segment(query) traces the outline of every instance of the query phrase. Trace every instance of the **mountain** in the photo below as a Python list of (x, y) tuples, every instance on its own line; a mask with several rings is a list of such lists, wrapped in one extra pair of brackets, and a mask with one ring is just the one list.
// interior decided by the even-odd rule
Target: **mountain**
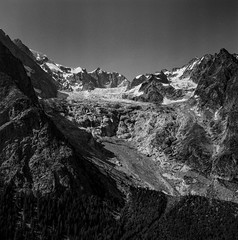
[(187, 99), (192, 96), (195, 89), (197, 85), (196, 80), (196, 75), (200, 75), (197, 69), (201, 62), (204, 57), (202, 58), (196, 58), (192, 59), (189, 63), (180, 68), (174, 68), (170, 71), (166, 69), (164, 69), (153, 74), (143, 74), (136, 77), (132, 80), (123, 96), (124, 98), (128, 98), (134, 100), (150, 102), (164, 103), (164, 102)]
[(92, 90), (96, 88), (113, 88), (126, 85), (130, 82), (124, 77), (124, 76), (118, 73), (114, 72), (107, 72), (102, 70), (98, 68), (91, 72), (87, 72), (85, 68), (78, 67), (76, 68), (66, 67), (60, 64), (58, 64), (51, 60), (44, 54), (31, 50), (31, 54), (33, 54), (35, 60), (43, 70), (49, 74), (53, 79), (59, 83), (61, 90), (71, 91), (76, 90), (76, 91), (85, 90)]
[[(175, 239), (237, 239), (238, 186), (237, 181), (238, 169), (237, 158), (238, 130), (237, 126), (238, 82), (238, 59), (236, 54), (230, 54), (225, 48), (216, 53), (193, 59), (181, 67), (140, 75), (129, 81), (119, 73), (103, 71), (100, 67), (91, 72), (81, 67), (75, 68), (68, 67), (55, 63), (44, 54), (31, 50), (19, 40), (12, 41), (1, 31), (0, 38), (0, 204), (0, 235), (5, 239)], [(59, 93), (65, 93), (65, 98), (58, 97)]]
[(165, 74), (161, 71), (161, 72), (154, 74), (142, 75), (133, 79), (128, 90), (124, 93), (123, 97), (129, 99), (137, 101), (150, 102), (159, 104), (163, 103), (164, 99), (166, 98), (175, 99), (182, 98), (183, 96), (183, 91), (180, 89), (178, 90), (171, 85), (170, 82)]
[[(180, 112), (175, 111), (176, 121), (167, 122), (167, 125), (176, 126), (171, 133), (176, 139), (175, 143), (169, 144), (170, 153), (166, 155), (177, 161), (180, 160), (197, 169), (203, 172), (209, 172), (214, 178), (229, 179), (236, 179), (238, 173), (236, 164), (238, 156), (236, 148), (237, 142), (237, 131), (235, 122), (237, 118), (236, 113), (238, 74), (238, 65), (237, 57), (233, 54), (231, 54), (226, 50), (222, 48), (218, 54), (210, 55), (208, 54), (200, 58), (193, 59), (187, 64), (180, 68), (174, 68), (172, 71), (164, 70), (155, 74), (141, 75), (133, 80), (128, 91), (124, 93), (124, 97), (136, 100), (158, 103), (169, 106), (173, 109), (173, 104)], [(162, 138), (157, 144), (162, 144), (165, 138)], [(182, 118), (182, 122), (178, 119)]]
[[(236, 139), (235, 116), (237, 65), (237, 58), (235, 54), (231, 54), (223, 48), (218, 54), (208, 54), (200, 58), (195, 58), (180, 68), (174, 68), (170, 71), (165, 69), (152, 74), (139, 75), (130, 82), (121, 74), (106, 72), (98, 68), (91, 72), (79, 67), (75, 68), (66, 67), (52, 61), (46, 55), (28, 49), (21, 41), (17, 40), (16, 44), (50, 76), (59, 84), (61, 90), (66, 90), (69, 95), (73, 92), (72, 99), (78, 94), (83, 100), (86, 96), (97, 101), (113, 101), (128, 100), (138, 105), (142, 102), (156, 104), (149, 116), (151, 117), (155, 114), (161, 114), (167, 108), (167, 112), (162, 118), (166, 118), (165, 123), (161, 124), (158, 117), (152, 125), (151, 135), (144, 135), (144, 146), (138, 141), (143, 131), (136, 131), (140, 124), (145, 124), (139, 117), (138, 113), (133, 110), (135, 118), (131, 123), (131, 115), (120, 108), (114, 110), (111, 106), (108, 110), (104, 109), (103, 102), (99, 105), (106, 111), (105, 122), (100, 123), (101, 113), (97, 113), (91, 110), (86, 114), (73, 105), (66, 103), (65, 110), (69, 106), (74, 112), (64, 111), (63, 114), (78, 126), (89, 130), (94, 136), (99, 136), (98, 132), (110, 137), (116, 136), (126, 140), (130, 138), (140, 152), (147, 154), (156, 154), (153, 158), (163, 160), (158, 156), (162, 154), (176, 165), (180, 163), (198, 171), (210, 179), (235, 180), (237, 174), (236, 157), (237, 153), (235, 147)], [(66, 136), (67, 132), (57, 121), (60, 117), (55, 110), (60, 111), (57, 106), (63, 104), (58, 102), (56, 104), (49, 101), (43, 103), (47, 113)], [(139, 109), (140, 113), (147, 110)], [(87, 106), (88, 110), (94, 106)], [(124, 115), (124, 121), (120, 120)], [(148, 130), (145, 125), (144, 131)]]
[[(1, 173), (1, 188), (8, 184), (13, 184), (18, 191), (38, 191), (44, 194), (54, 192), (57, 194), (68, 189), (93, 193), (101, 197), (113, 194), (120, 199), (120, 194), (113, 179), (107, 176), (94, 164), (88, 160), (89, 156), (86, 151), (90, 151), (92, 155), (94, 150), (90, 148), (89, 142), (93, 143), (92, 135), (86, 132), (80, 131), (83, 141), (80, 148), (76, 150), (73, 147), (53, 122), (45, 113), (40, 104), (31, 84), (31, 80), (27, 75), (25, 68), (19, 59), (15, 58), (7, 48), (0, 42), (0, 135), (1, 141), (0, 145)], [(104, 186), (103, 182), (107, 183)]]
[(93, 71), (88, 73), (97, 81), (96, 87), (101, 88), (113, 88), (123, 86), (127, 86), (129, 83), (129, 81), (122, 75), (118, 73), (114, 72), (106, 72), (99, 68), (98, 68)]

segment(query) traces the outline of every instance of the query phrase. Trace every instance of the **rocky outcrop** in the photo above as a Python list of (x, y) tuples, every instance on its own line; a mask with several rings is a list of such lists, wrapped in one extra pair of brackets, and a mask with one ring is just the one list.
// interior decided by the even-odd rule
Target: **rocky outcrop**
[(146, 74), (148, 75), (140, 75), (136, 77), (132, 80), (128, 86), (127, 90), (130, 90), (146, 81), (149, 77), (150, 79), (150, 74)]
[(19, 39), (14, 39), (13, 41), (16, 46), (17, 44), (17, 46), (20, 50), (26, 54), (31, 58), (34, 60), (35, 60), (35, 58), (33, 54), (27, 46), (23, 44), (23, 42)]
[(114, 88), (120, 86), (127, 86), (129, 83), (129, 81), (122, 75), (118, 73), (114, 72), (106, 72), (99, 68), (97, 68), (97, 69), (91, 72), (89, 72), (89, 75), (93, 77), (96, 81), (96, 83), (95, 87), (102, 88)]
[[(181, 98), (185, 95), (183, 90), (179, 89), (176, 89), (170, 85), (170, 83), (165, 74), (162, 71), (159, 73), (147, 75), (147, 78), (143, 75), (139, 77), (134, 79), (130, 85), (129, 90), (128, 90), (123, 94), (123, 98), (126, 98), (137, 101), (148, 102), (159, 104), (163, 103), (164, 98), (168, 98), (172, 100), (175, 100)], [(136, 91), (134, 89), (138, 88)]]

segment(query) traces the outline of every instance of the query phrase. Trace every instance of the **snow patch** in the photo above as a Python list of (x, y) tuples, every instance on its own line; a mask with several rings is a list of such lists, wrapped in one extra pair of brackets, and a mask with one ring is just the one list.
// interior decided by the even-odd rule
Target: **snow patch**
[(220, 108), (217, 110), (216, 111), (214, 115), (214, 120), (218, 120), (219, 118), (219, 112), (221, 108)]
[(199, 60), (195, 60), (188, 68), (187, 70), (192, 70), (193, 69), (196, 64), (197, 66), (197, 64)]
[(94, 71), (87, 72), (90, 74), (94, 73), (98, 70), (96, 69), (92, 70)]
[(165, 97), (163, 99), (162, 105), (166, 105), (176, 103), (184, 102), (188, 100), (188, 98), (186, 98), (175, 100), (167, 99), (169, 98)]
[(180, 79), (177, 77), (173, 77), (169, 79), (171, 81), (171, 85), (176, 89), (187, 89), (187, 90), (191, 89), (195, 89), (197, 86), (197, 84), (193, 82), (190, 78), (191, 77), (185, 77), (187, 78)]
[(143, 74), (136, 76), (135, 79), (139, 79), (142, 75)]
[(142, 84), (140, 84), (138, 85), (132, 89), (126, 92), (128, 95), (137, 96), (139, 96), (143, 94), (144, 92), (143, 91), (139, 91), (140, 87), (141, 89)]
[(42, 92), (40, 89), (34, 88), (34, 91), (39, 94), (43, 93)]
[(170, 72), (168, 70), (166, 71), (162, 72), (167, 76), (168, 76)]
[(28, 66), (24, 65), (25, 71), (26, 69), (27, 76), (31, 77), (31, 74), (34, 73), (34, 70), (32, 69)]
[(82, 72), (82, 68), (80, 67), (75, 68), (71, 69), (71, 72), (75, 74), (80, 73), (78, 72)]
[(186, 70), (186, 67), (181, 67), (183, 68), (178, 68), (177, 70), (173, 72), (173, 75), (177, 75), (172, 78), (179, 78), (183, 75), (185, 70)]
[(63, 72), (56, 64), (50, 63), (46, 63), (46, 64), (52, 71), (57, 72)]
[(170, 86), (170, 84), (165, 83), (161, 83), (162, 85), (166, 87)]

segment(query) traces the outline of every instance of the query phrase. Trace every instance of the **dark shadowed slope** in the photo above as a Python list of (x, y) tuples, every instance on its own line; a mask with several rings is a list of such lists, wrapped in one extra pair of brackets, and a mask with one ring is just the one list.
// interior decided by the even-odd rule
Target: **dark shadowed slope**
[(26, 50), (28, 49), (25, 45), (23, 48), (19, 41), (12, 42), (10, 38), (1, 30), (0, 31), (0, 39), (1, 43), (7, 47), (12, 54), (14, 56), (20, 60), (23, 64), (26, 69), (28, 74), (31, 78), (32, 84), (36, 92), (40, 97), (45, 98), (56, 97), (57, 95), (57, 82), (56, 82), (43, 70), (38, 65), (33, 58), (29, 55), (29, 51)]
[(114, 182), (109, 176), (105, 176), (91, 163), (86, 161), (80, 152), (75, 152), (73, 148), (65, 139), (53, 123), (44, 113), (39, 104), (28, 76), (20, 60), (16, 59), (6, 47), (0, 41), (0, 141), (0, 170), (1, 184), (4, 185), (10, 182), (14, 184), (18, 190), (27, 189), (38, 190), (43, 193), (53, 192), (58, 193), (66, 189), (77, 189), (80, 191), (97, 194), (102, 197), (109, 196), (120, 199), (120, 194)]

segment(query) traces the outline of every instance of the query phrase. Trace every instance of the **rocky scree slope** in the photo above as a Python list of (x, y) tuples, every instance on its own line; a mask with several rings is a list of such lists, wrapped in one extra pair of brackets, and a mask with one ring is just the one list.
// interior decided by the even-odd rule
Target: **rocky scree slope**
[(116, 183), (110, 176), (106, 176), (91, 162), (87, 161), (83, 152), (75, 151), (55, 125), (46, 115), (40, 106), (29, 78), (20, 60), (14, 57), (8, 49), (0, 42), (0, 140), (0, 178), (1, 188), (7, 184), (13, 184), (19, 191), (26, 190), (41, 191), (43, 194), (52, 192), (59, 193), (67, 189), (76, 189), (84, 192), (97, 194), (101, 197), (110, 196), (110, 198), (115, 198), (121, 201), (121, 194), (117, 188)]

